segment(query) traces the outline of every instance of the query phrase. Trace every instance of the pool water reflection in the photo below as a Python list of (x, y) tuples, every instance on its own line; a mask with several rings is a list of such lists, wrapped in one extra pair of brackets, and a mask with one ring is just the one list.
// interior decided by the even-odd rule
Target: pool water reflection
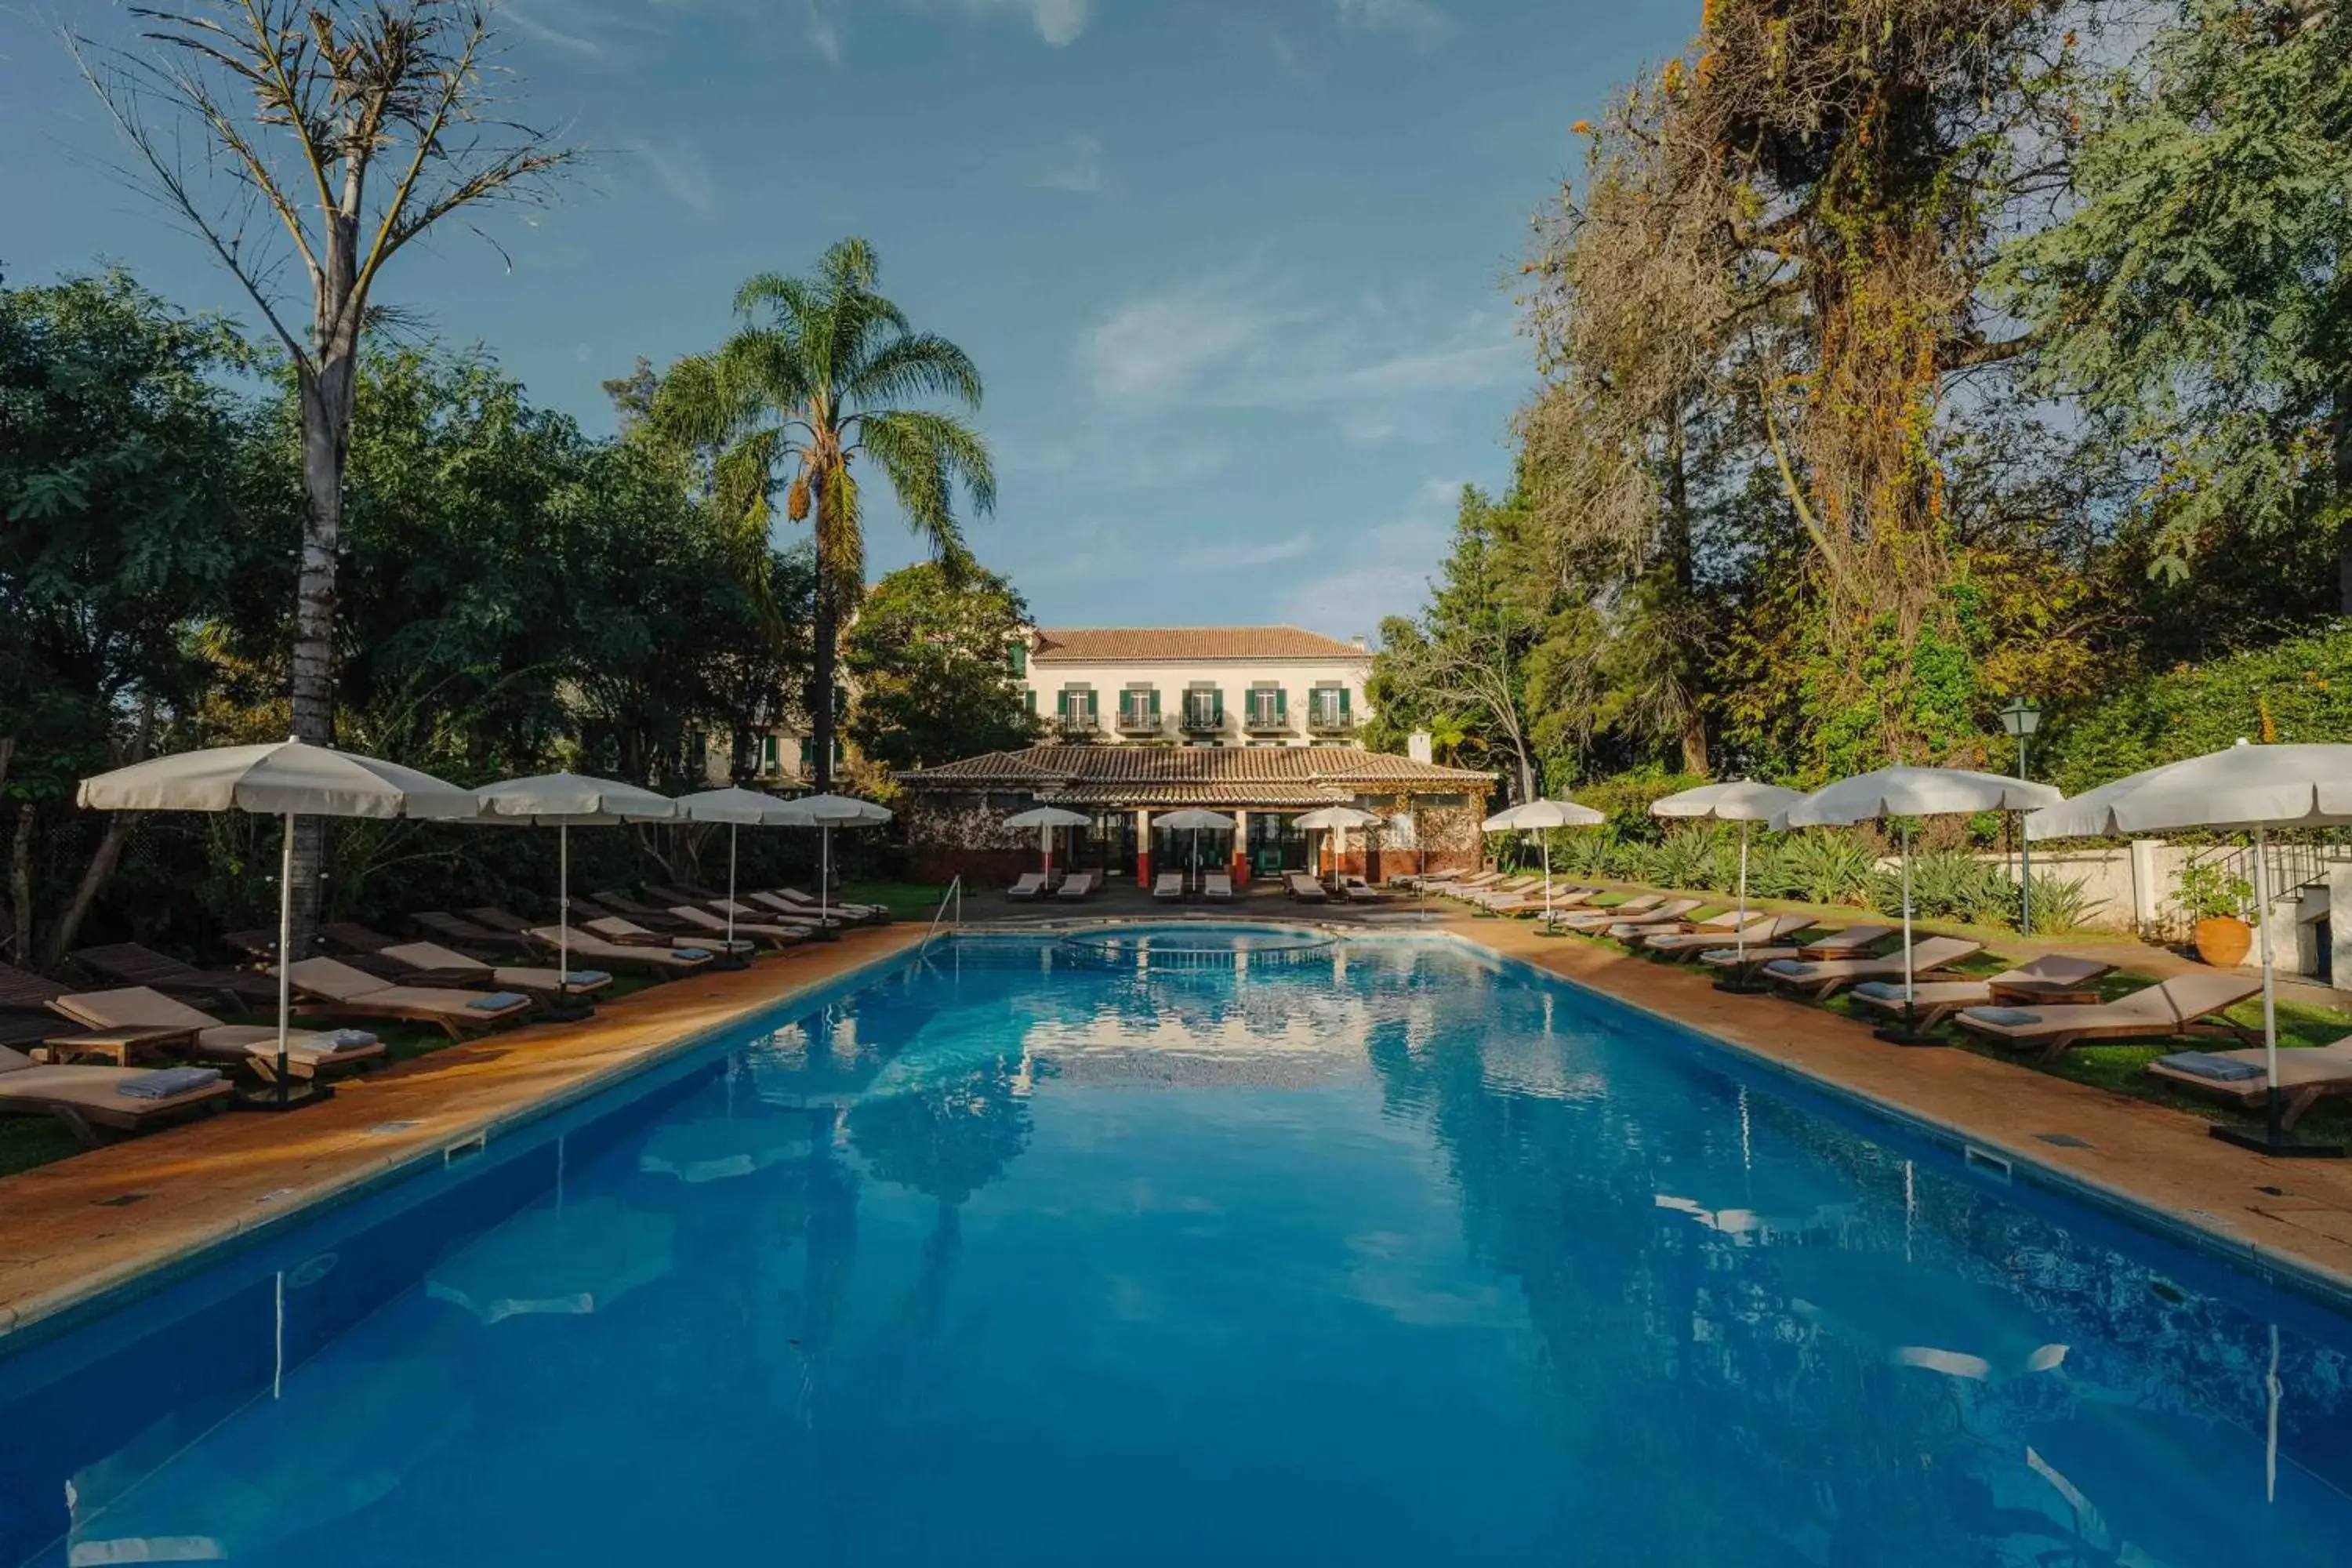
[(1506, 1560), (1664, 1564), (2340, 1563), (2352, 1538), (2352, 1336), (2339, 1319), (2087, 1212), (1970, 1175), (1940, 1152), (1764, 1084), (1643, 1016), (1437, 940), (1345, 941), (1307, 963), (1171, 969), (1076, 957), (1054, 940), (964, 942), (803, 1018), (765, 1022), (656, 1081), (333, 1215), (0, 1363), (0, 1563), (1392, 1563)]

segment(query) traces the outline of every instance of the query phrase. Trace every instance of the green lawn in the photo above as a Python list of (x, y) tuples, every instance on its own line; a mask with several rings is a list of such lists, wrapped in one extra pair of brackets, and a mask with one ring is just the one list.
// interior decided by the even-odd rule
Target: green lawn
[[(842, 902), (880, 904), (891, 910), (895, 918), (930, 920), (949, 889), (947, 884), (887, 881), (845, 882), (838, 891)], [(968, 883), (965, 891), (967, 899), (979, 895)]]

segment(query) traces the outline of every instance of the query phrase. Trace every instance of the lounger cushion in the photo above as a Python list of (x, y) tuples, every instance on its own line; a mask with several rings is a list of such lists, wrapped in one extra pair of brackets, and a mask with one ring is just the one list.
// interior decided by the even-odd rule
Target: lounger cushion
[(2042, 1015), (2031, 1011), (2009, 1008), (1987, 1006), (1966, 1008), (1960, 1016), (1980, 1022), (2005, 1027), (2019, 1027), (2030, 1026), (2042, 1021)]
[(467, 1007), (479, 1011), (494, 1012), (511, 1008), (530, 999), (521, 993), (502, 990), (483, 994), (467, 1003)]
[(1765, 965), (1765, 972), (1771, 974), (1793, 978), (1803, 978), (1819, 973), (1821, 966), (1815, 963), (1797, 960), (1780, 959)]
[(695, 946), (679, 946), (671, 950), (677, 955), (690, 959), (710, 959), (717, 955), (710, 950)]
[(117, 1080), (115, 1086), (119, 1092), (139, 1100), (158, 1100), (174, 1098), (219, 1080), (222, 1075), (218, 1069), (205, 1067), (184, 1066), (133, 1073)]
[(1899, 982), (1868, 981), (1853, 987), (1855, 994), (1877, 1000), (1900, 1003), (1913, 997)]
[(2190, 1051), (2172, 1054), (2158, 1058), (2156, 1065), (2189, 1076), (2226, 1082), (2237, 1082), (2263, 1078), (2263, 1069), (2256, 1065), (2206, 1052)]

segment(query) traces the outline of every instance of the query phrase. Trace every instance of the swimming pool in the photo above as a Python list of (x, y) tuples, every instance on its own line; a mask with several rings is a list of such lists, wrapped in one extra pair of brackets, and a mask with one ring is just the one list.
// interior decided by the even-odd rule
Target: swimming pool
[(0, 1564), (201, 1561), (362, 1565), (786, 1562), (833, 1565), (1547, 1562), (1660, 1564), (2340, 1563), (2352, 1538), (2352, 1330), (2327, 1310), (2044, 1193), (2000, 1184), (1893, 1128), (1789, 1088), (1643, 1015), (1439, 938), (1343, 940), (1309, 961), (1174, 968), (1079, 955), (1057, 938), (962, 939), (852, 993), (757, 1019), (629, 1086), (297, 1228), (37, 1344), (0, 1341)]

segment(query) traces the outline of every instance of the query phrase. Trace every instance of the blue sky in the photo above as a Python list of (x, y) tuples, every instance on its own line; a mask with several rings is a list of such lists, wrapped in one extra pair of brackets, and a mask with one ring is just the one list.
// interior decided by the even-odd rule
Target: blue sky
[[(1458, 486), (1506, 479), (1507, 418), (1534, 379), (1512, 298), (1530, 217), (1577, 157), (1570, 125), (1696, 26), (1696, 5), (1539, 0), (504, 0), (522, 116), (563, 126), (594, 155), (548, 211), (485, 225), (513, 261), (461, 230), (395, 260), (380, 298), (419, 310), (438, 337), (486, 346), (544, 403), (609, 429), (600, 379), (715, 343), (736, 284), (755, 269), (804, 268), (835, 237), (862, 233), (880, 248), (886, 292), (973, 353), (989, 382), (982, 420), (1001, 468), (998, 512), (970, 529), (982, 560), (1010, 574), (1049, 624), (1205, 624), (1289, 619), (1344, 637), (1414, 605), (1443, 547)], [(116, 146), (50, 30), (58, 16), (101, 36), (125, 25), (103, 0), (23, 9), (0, 0), (0, 262), (16, 283), (117, 259), (180, 301), (253, 315), (194, 243), (110, 172)], [(901, 522), (888, 512), (869, 519), (874, 571), (914, 558)]]

